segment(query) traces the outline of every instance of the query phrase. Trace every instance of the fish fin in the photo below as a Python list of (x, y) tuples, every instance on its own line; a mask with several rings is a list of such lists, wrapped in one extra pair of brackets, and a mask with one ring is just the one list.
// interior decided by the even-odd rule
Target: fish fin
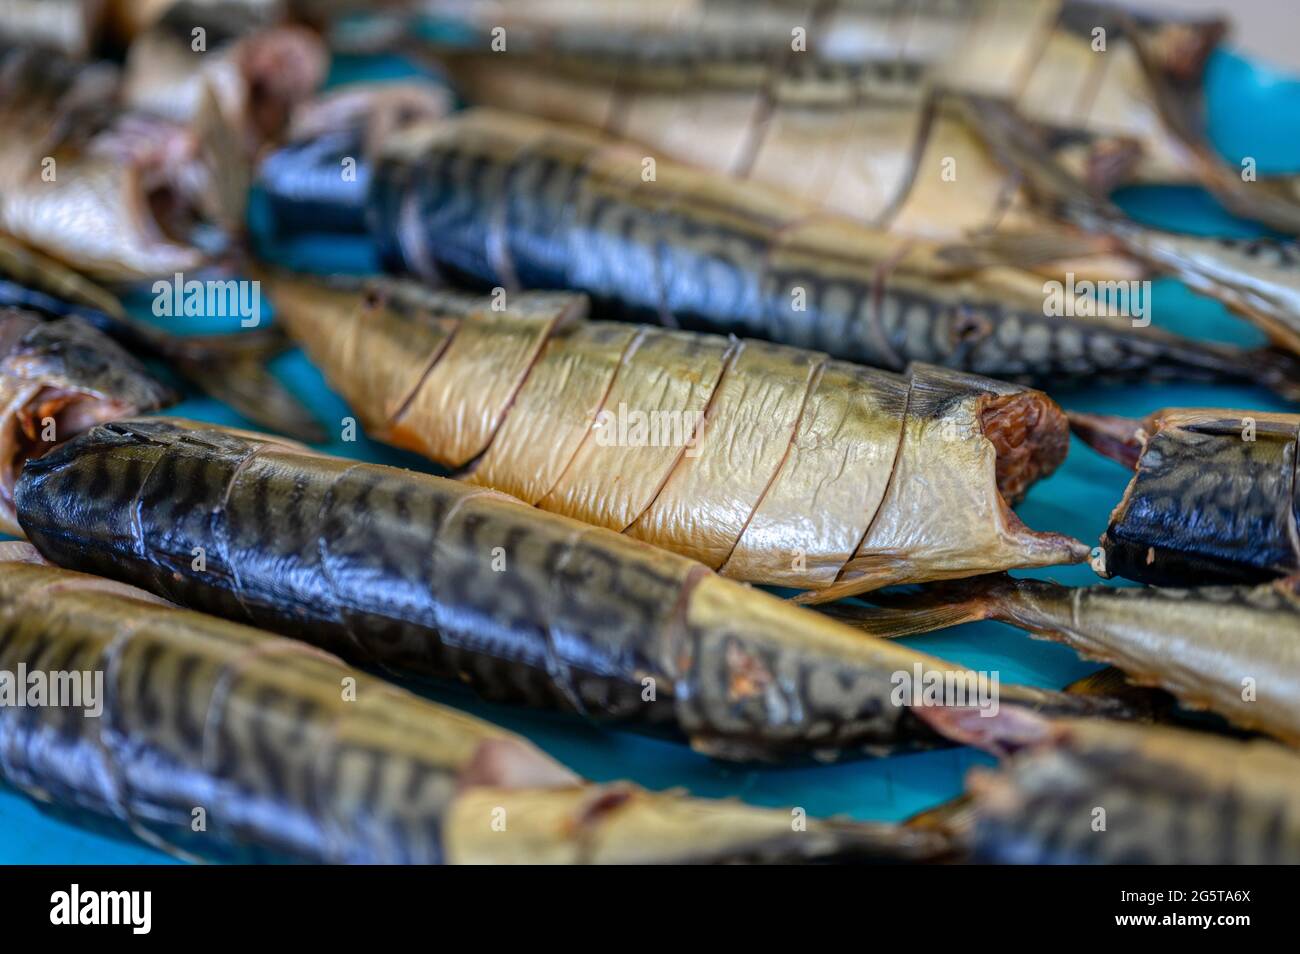
[[(183, 344), (173, 356), (177, 372), (205, 393), (227, 404), (252, 422), (306, 443), (321, 443), (327, 439), (326, 433), (307, 408), (274, 377), (265, 363), (268, 352), (237, 342), (244, 334), (206, 337), (201, 345), (186, 347), (182, 338), (172, 339)], [(220, 337), (233, 339), (229, 346), (223, 346)], [(279, 344), (271, 344), (266, 347), (281, 349)]]
[(867, 592), (901, 582), (900, 569), (906, 566), (906, 559), (891, 553), (874, 553), (850, 559), (841, 570), (842, 578), (824, 588), (802, 592), (790, 598), (793, 602), (806, 605), (813, 605), (860, 595)]
[(903, 821), (902, 827), (922, 831), (937, 831), (959, 838), (973, 829), (977, 814), (974, 801), (969, 793), (963, 793), (938, 805), (914, 814)]
[(1135, 467), (1145, 445), (1145, 438), (1141, 421), (1125, 417), (1074, 412), (1067, 413), (1072, 432), (1097, 452), (1131, 470)]
[[(1057, 160), (1051, 148), (1050, 130), (1025, 118), (1008, 103), (996, 97), (967, 92), (945, 91), (944, 96), (950, 107), (963, 117), (968, 127), (975, 132), (992, 155), (1007, 171), (1017, 176), (1033, 202), (1071, 222), (1080, 217), (1084, 224), (1091, 224), (1091, 214), (1118, 218), (1121, 214), (1105, 197), (1094, 192), (1083, 178), (1073, 173)], [(1090, 216), (1081, 215), (1085, 210)]]
[[(926, 633), (966, 623), (999, 618), (1001, 611), (996, 599), (988, 589), (962, 598), (953, 598), (954, 587), (944, 585), (927, 589), (920, 594), (904, 598), (909, 605), (867, 606), (840, 603), (820, 608), (821, 612), (874, 637), (883, 638), (896, 638)], [(941, 593), (949, 593), (947, 600)]]
[(1062, 262), (1104, 255), (1114, 255), (1121, 250), (1112, 238), (1059, 227), (1055, 230), (1033, 229), (999, 230), (968, 241), (944, 245), (935, 252), (939, 261), (959, 272), (991, 267), (1012, 265), (1031, 270)]
[(1133, 688), (1124, 672), (1116, 667), (1108, 666), (1075, 681), (1066, 686), (1063, 691), (1074, 694), (1112, 696), (1123, 694)]
[(245, 226), (248, 196), (253, 176), (252, 165), (242, 152), (243, 133), (230, 122), (223, 111), (210, 84), (205, 80), (190, 131), (208, 179), (195, 199), (201, 210), (228, 235), (241, 235)]

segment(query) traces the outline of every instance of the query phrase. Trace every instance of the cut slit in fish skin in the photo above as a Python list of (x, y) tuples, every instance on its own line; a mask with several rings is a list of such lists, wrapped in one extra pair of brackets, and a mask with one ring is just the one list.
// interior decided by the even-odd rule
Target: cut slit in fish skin
[[(1041, 392), (920, 364), (901, 375), (836, 362), (817, 352), (693, 332), (585, 321), (584, 297), (550, 293), (514, 293), (498, 313), (481, 296), (433, 291), (415, 311), (397, 304), (420, 294), (418, 285), (383, 279), (329, 286), (286, 274), (267, 273), (263, 279), (283, 322), (377, 438), (418, 450), (476, 484), (517, 492), (538, 506), (686, 554), (735, 579), (811, 590), (802, 600), (829, 599), (897, 582), (913, 582), (1085, 560), (1088, 548), (1067, 536), (1029, 531), (1009, 509), (1029, 486), (1058, 467), (1069, 445), (1062, 411)], [(450, 439), (457, 421), (474, 422), (472, 443)], [(383, 359), (388, 372), (375, 374), (373, 360)]]

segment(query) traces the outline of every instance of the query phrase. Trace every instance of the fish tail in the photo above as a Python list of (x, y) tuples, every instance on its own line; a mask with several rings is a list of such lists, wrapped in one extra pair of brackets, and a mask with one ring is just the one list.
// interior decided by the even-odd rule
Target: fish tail
[(1141, 421), (1126, 417), (1069, 412), (1068, 416), (1072, 432), (1097, 452), (1131, 469), (1135, 467), (1143, 449), (1143, 441), (1139, 435), (1142, 428)]

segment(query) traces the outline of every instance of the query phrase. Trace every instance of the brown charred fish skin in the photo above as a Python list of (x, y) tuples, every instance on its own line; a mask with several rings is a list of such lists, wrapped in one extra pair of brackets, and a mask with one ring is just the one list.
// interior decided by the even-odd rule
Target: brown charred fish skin
[[(892, 696), (894, 675), (918, 665), (942, 671), (961, 668), (860, 633), (774, 597), (715, 576), (695, 562), (454, 481), (316, 455), (277, 441), (185, 422), (151, 419), (102, 426), (25, 468), (16, 494), (22, 527), (45, 556), (61, 564), (133, 583), (185, 605), (299, 637), (356, 660), (412, 674), (459, 678), (489, 697), (576, 710), (598, 720), (675, 727), (701, 751), (731, 759), (830, 758), (933, 740)], [(1108, 711), (1108, 703), (1003, 685), (1002, 703)]]
[(1008, 510), (1036, 480), (1056, 469), (1067, 450), (1061, 411), (1043, 394), (1000, 382), (918, 364), (902, 376), (834, 361), (817, 352), (685, 331), (584, 321), (585, 298), (559, 293), (523, 293), (498, 300), (387, 280), (320, 282), (284, 274), (262, 275), (280, 322), (299, 342), (375, 438), (424, 454), (474, 483), (504, 491), (526, 502), (684, 554), (735, 580), (810, 589), (807, 599), (829, 598), (901, 583), (1079, 561), (1086, 553), (1076, 540), (1028, 529)]
[(969, 844), (978, 861), (1017, 864), (1294, 864), (1300, 861), (1300, 755), (1271, 742), (1230, 740), (1187, 731), (1070, 719), (1050, 722), (1045, 728), (1018, 729), (1014, 753), (996, 770), (976, 770), (967, 781), (976, 819)]
[(387, 267), (427, 277), (445, 275), (475, 286), (577, 290), (591, 295), (596, 316), (674, 324), (685, 328), (749, 336), (824, 351), (840, 359), (896, 370), (915, 360), (1016, 381), (1070, 381), (1108, 379), (1251, 380), (1254, 372), (1246, 351), (1196, 342), (1117, 319), (1052, 316), (1041, 279), (1012, 267), (970, 268), (945, 260), (945, 249), (834, 218), (771, 189), (657, 160), (651, 181), (643, 181), (643, 148), (542, 120), (476, 110), (410, 130), (391, 141), (376, 161), (370, 196), (370, 223)]
[(883, 825), (811, 820), (797, 832), (789, 812), (645, 791), (629, 784), (588, 785), (518, 736), (359, 672), (312, 646), (172, 606), (133, 587), (44, 565), (8, 546), (0, 559), (0, 669), (71, 674), (102, 680), (94, 702), (86, 695), (81, 706), (0, 707), (0, 778), (44, 803), (108, 816), (150, 844), (188, 859), (330, 863), (581, 863), (935, 859), (951, 851), (946, 836)]
[(1300, 503), (1295, 482), (1298, 416), (1220, 409), (1159, 411), (1141, 426), (1142, 449), (1133, 478), (1113, 514), (1101, 542), (1105, 573), (1157, 585), (1257, 582), (1300, 571), (1300, 552), (1296, 529)]

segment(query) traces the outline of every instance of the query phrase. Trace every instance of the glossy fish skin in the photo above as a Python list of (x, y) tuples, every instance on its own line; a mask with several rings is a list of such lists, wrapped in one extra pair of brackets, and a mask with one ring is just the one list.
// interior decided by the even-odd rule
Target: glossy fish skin
[[(377, 163), (372, 184), (372, 227), (388, 266), (427, 277), (440, 273), (475, 285), (577, 290), (590, 294), (596, 314), (754, 337), (824, 351), (837, 358), (898, 371), (914, 360), (1017, 381), (1066, 382), (1103, 379), (1257, 380), (1263, 360), (1254, 352), (1192, 341), (1116, 318), (1051, 317), (1041, 278), (1010, 267), (976, 267), (948, 256), (951, 250), (831, 218), (778, 192), (659, 160), (652, 181), (643, 181), (645, 155), (635, 146), (576, 129), (500, 113), (472, 111), (395, 136)], [(1262, 381), (1284, 393), (1296, 393), (1294, 368), (1282, 368)]]
[[(893, 702), (892, 674), (918, 666), (943, 671), (960, 668), (849, 628), (775, 597), (715, 576), (698, 563), (456, 481), (326, 457), (280, 441), (183, 421), (146, 419), (104, 425), (25, 468), (16, 491), (20, 523), (40, 552), (57, 563), (133, 583), (188, 606), (302, 638), (354, 660), (413, 675), (459, 679), (490, 698), (575, 710), (593, 719), (675, 729), (700, 750), (728, 759), (832, 758), (926, 743), (910, 710)], [(1114, 713), (1114, 703), (1003, 684), (1000, 704)]]
[(1293, 577), (1252, 586), (1203, 586), (1190, 589), (1104, 586), (1068, 587), (1045, 581), (994, 577), (894, 601), (881, 610), (860, 610), (856, 607), (832, 608), (832, 614), (855, 620), (871, 636), (899, 636), (980, 619), (995, 619), (1067, 645), (1086, 657), (1118, 666), (1133, 683), (1165, 689), (1190, 708), (1211, 710), (1243, 728), (1264, 732), (1291, 745), (1300, 747), (1300, 578)]
[(29, 312), (0, 307), (0, 533), (20, 534), (13, 506), (13, 487), (24, 461), (101, 422), (158, 409), (176, 401), (174, 395), (130, 355), (77, 316), (47, 322)]
[[(267, 199), (274, 228), (289, 236), (300, 232), (365, 234), (367, 230), (366, 209), (370, 169), (367, 159), (389, 135), (415, 122), (444, 116), (451, 108), (449, 91), (423, 83), (397, 81), (347, 84), (295, 108), (285, 144), (265, 157), (257, 169), (257, 186)], [(356, 163), (356, 178), (340, 182), (340, 171), (349, 160)]]
[(538, 292), (508, 296), (502, 310), (491, 299), (385, 280), (324, 284), (284, 274), (262, 276), (280, 320), (356, 412), (370, 436), (424, 454), (475, 483), (500, 489), (541, 508), (614, 530), (697, 559), (726, 576), (750, 582), (812, 589), (808, 599), (825, 599), (894, 583), (963, 576), (1014, 566), (1076, 562), (1085, 556), (1081, 544), (1063, 536), (1029, 531), (1008, 509), (1033, 482), (1058, 467), (1067, 447), (1061, 411), (1040, 393), (921, 365), (901, 376), (829, 360), (824, 354), (683, 331), (585, 321), (582, 296)]
[(1297, 864), (1300, 856), (1300, 755), (1272, 742), (1235, 740), (1171, 728), (1123, 725), (1098, 720), (1048, 719), (1010, 709), (988, 719), (968, 713), (929, 709), (924, 713), (956, 738), (1005, 756), (997, 770), (974, 769), (967, 780), (972, 821), (959, 838), (977, 862), (1024, 864)]
[(1137, 468), (1102, 537), (1099, 573), (1160, 585), (1258, 582), (1300, 571), (1300, 546), (1297, 542), (1296, 449), (1300, 417), (1295, 415), (1219, 409), (1171, 409), (1157, 412), (1142, 422), (1071, 414), (1072, 425), (1087, 442)]
[[(368, 676), (305, 644), (178, 608), (129, 586), (40, 564), (31, 548), (7, 543), (0, 550), (0, 669), (83, 672), (102, 677), (99, 715), (86, 717), (93, 707), (0, 707), (0, 777), (40, 801), (110, 816), (150, 844), (183, 857), (333, 863), (584, 863), (930, 859), (946, 853), (946, 838), (883, 825), (810, 821), (805, 832), (792, 831), (790, 812), (648, 792), (628, 784), (587, 785), (521, 737)], [(193, 832), (194, 809), (204, 808), (205, 829)], [(504, 809), (509, 823), (504, 833), (490, 823)]]

